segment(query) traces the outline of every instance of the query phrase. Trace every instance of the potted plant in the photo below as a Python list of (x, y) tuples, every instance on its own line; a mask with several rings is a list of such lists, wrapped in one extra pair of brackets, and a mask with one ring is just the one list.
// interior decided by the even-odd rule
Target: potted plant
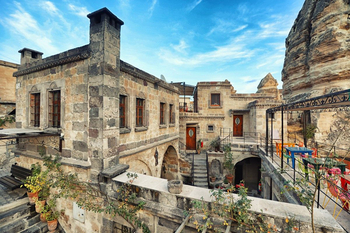
[(217, 181), (216, 180), (216, 177), (212, 172), (210, 176), (210, 181), (213, 182)]
[(49, 188), (48, 184), (44, 184), (38, 194), (38, 199), (35, 203), (35, 208), (37, 213), (41, 213), (42, 208), (45, 206), (45, 203), (47, 199), (50, 194), (50, 186)]
[(58, 220), (57, 220), (60, 215), (60, 213), (59, 212), (55, 210), (56, 204), (56, 199), (50, 199), (45, 207), (42, 212), (45, 212), (44, 216), (46, 220), (48, 225), (48, 229), (49, 231), (53, 231), (57, 228)]
[(24, 182), (24, 183), (21, 187), (25, 186), (28, 190), (27, 193), (29, 200), (30, 204), (34, 204), (37, 199), (38, 201), (38, 194), (42, 187), (42, 183), (43, 173), (41, 173), (41, 167), (38, 163), (36, 164), (32, 164), (32, 175), (27, 177)]
[(226, 178), (230, 184), (233, 184), (233, 180), (234, 176), (233, 177), (234, 170), (233, 155), (231, 151), (231, 147), (228, 145), (224, 147), (225, 155), (224, 162), (223, 164), (225, 169), (227, 169), (228, 173), (225, 177), (227, 177)]
[(201, 150), (200, 147), (201, 149), (202, 139), (199, 139), (197, 142), (197, 154), (200, 154)]
[(210, 142), (210, 149), (212, 150), (219, 151), (220, 149), (220, 138), (218, 137), (214, 139)]
[(51, 211), (47, 212), (46, 216), (46, 220), (48, 225), (48, 229), (49, 231), (53, 231), (57, 228), (58, 222), (58, 220), (57, 220), (60, 215), (61, 214), (57, 211), (51, 209)]

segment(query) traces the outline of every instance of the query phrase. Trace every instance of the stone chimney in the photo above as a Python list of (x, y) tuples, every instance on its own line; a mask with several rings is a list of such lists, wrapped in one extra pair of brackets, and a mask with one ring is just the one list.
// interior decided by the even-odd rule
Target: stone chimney
[(90, 20), (90, 47), (93, 53), (93, 59), (97, 59), (106, 63), (104, 64), (112, 65), (113, 68), (120, 68), (120, 33), (121, 27), (124, 23), (111, 12), (106, 8), (101, 9), (91, 13), (87, 16)]
[(18, 51), (20, 54), (21, 52), (21, 59), (20, 64), (21, 66), (26, 64), (31, 63), (35, 61), (42, 60), (42, 57), (43, 53), (41, 52), (26, 48), (22, 48), (24, 49)]

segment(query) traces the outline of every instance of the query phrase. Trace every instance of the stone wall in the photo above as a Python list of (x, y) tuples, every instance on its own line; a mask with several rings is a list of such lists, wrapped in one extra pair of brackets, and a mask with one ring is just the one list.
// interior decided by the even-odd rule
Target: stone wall
[[(0, 103), (3, 102), (16, 103), (15, 86), (16, 82), (16, 78), (13, 77), (13, 73), (17, 70), (19, 65), (13, 63), (0, 60), (0, 79), (1, 83), (0, 90)], [(0, 116), (2, 112), (0, 110)]]

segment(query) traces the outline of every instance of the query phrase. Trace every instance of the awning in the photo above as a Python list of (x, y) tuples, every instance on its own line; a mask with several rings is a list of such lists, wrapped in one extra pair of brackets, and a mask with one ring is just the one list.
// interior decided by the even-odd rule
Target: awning
[(0, 129), (0, 140), (12, 139), (19, 138), (33, 137), (48, 136), (60, 136), (60, 133), (58, 132), (48, 131), (31, 129), (13, 128), (9, 128), (7, 129)]
[(184, 83), (186, 82), (181, 82), (173, 83), (174, 82), (170, 83), (175, 86), (179, 89), (180, 93), (180, 95), (194, 96), (193, 95), (194, 92), (195, 86)]

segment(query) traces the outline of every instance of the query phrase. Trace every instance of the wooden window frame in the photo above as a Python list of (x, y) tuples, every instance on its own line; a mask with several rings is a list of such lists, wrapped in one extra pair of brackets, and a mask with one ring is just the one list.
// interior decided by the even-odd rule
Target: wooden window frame
[(165, 124), (165, 103), (162, 103), (161, 101), (160, 106), (160, 124), (163, 125)]
[(62, 127), (61, 126), (61, 91), (59, 90), (52, 90), (54, 91), (49, 91), (48, 96), (49, 96), (48, 103), (48, 113), (49, 127), (58, 128)]
[(174, 117), (175, 113), (173, 110), (174, 106), (173, 104), (169, 104), (169, 122), (170, 124), (174, 124), (175, 122), (175, 115)]
[[(210, 106), (221, 106), (220, 103), (220, 97), (221, 99), (220, 93), (211, 93), (211, 99)], [(213, 98), (215, 96), (218, 98), (218, 103), (216, 103), (217, 101), (217, 99)]]
[(30, 94), (30, 125), (36, 127), (40, 127), (40, 93), (34, 93)]
[(136, 98), (136, 127), (140, 127), (144, 126), (144, 112), (145, 100), (140, 98)]
[(127, 100), (127, 96), (123, 95), (120, 95), (119, 98), (119, 112), (120, 110), (119, 119), (119, 127), (121, 128), (125, 128), (127, 127), (126, 122), (126, 116), (127, 118), (126, 114)]

